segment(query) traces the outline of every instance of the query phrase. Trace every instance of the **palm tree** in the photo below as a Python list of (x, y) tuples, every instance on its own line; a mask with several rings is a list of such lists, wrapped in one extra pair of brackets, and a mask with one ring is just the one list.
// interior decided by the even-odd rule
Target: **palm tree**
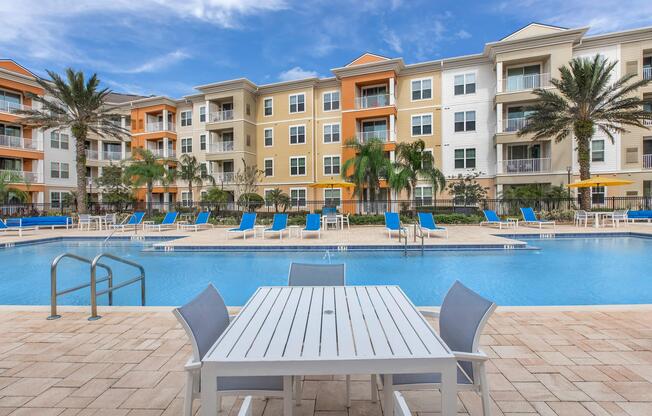
[(197, 185), (199, 187), (203, 186), (204, 182), (208, 182), (215, 187), (216, 182), (214, 177), (210, 175), (204, 170), (202, 168), (196, 157), (188, 154), (181, 155), (179, 162), (179, 167), (176, 172), (176, 177), (182, 180), (187, 181), (189, 194), (191, 203), (192, 205), (193, 193), (193, 185)]
[(0, 202), (7, 205), (13, 196), (22, 202), (26, 201), (28, 197), (27, 193), (20, 189), (19, 189), (11, 185), (16, 183), (23, 182), (23, 177), (19, 173), (15, 173), (11, 171), (0, 171)]
[(148, 213), (151, 213), (153, 188), (155, 181), (161, 180), (165, 180), (168, 175), (164, 166), (151, 151), (141, 148), (133, 148), (133, 161), (129, 166), (125, 168), (125, 176), (131, 179), (134, 186), (139, 187), (145, 185), (146, 189), (148, 205), (147, 206)]
[(54, 128), (69, 128), (75, 138), (76, 167), (77, 181), (77, 193), (80, 197), (79, 213), (86, 213), (88, 196), (86, 190), (86, 166), (85, 143), (90, 131), (100, 137), (109, 137), (122, 140), (129, 134), (128, 130), (122, 128), (115, 120), (120, 118), (119, 114), (112, 113), (114, 107), (106, 105), (106, 98), (111, 92), (108, 88), (99, 89), (100, 81), (95, 73), (86, 82), (83, 72), (67, 68), (66, 73), (66, 80), (53, 71), (47, 71), (51, 81), (40, 79), (36, 80), (45, 91), (45, 96), (31, 96), (32, 100), (42, 104), (40, 109), (35, 108), (19, 111), (26, 116), (25, 122), (34, 126), (47, 129)]
[(433, 195), (445, 188), (446, 182), (445, 178), (442, 172), (434, 166), (434, 158), (431, 152), (425, 151), (425, 143), (422, 139), (412, 142), (407, 142), (399, 143), (396, 147), (394, 167), (393, 173), (390, 177), (390, 185), (396, 192), (400, 192), (404, 189), (407, 189), (408, 200), (412, 200), (417, 183), (420, 178), (427, 180), (433, 187)]
[[(561, 79), (551, 79), (551, 84), (558, 90), (538, 89), (533, 91), (539, 101), (532, 107), (533, 113), (528, 117), (526, 127), (519, 131), (519, 135), (533, 133), (533, 140), (555, 137), (555, 141), (559, 142), (574, 135), (580, 167), (580, 180), (590, 179), (590, 149), (591, 139), (597, 130), (602, 132), (614, 142), (614, 133), (622, 133), (628, 131), (622, 126), (632, 126), (644, 128), (643, 121), (652, 119), (652, 114), (643, 110), (643, 99), (634, 93), (650, 81), (644, 80), (630, 82), (635, 75), (629, 74), (611, 82), (614, 69), (618, 62), (609, 62), (599, 54), (592, 58), (574, 58), (568, 65), (560, 68)], [(580, 204), (582, 209), (590, 209), (590, 192), (585, 187), (581, 192)]]
[(274, 188), (266, 194), (266, 203), (274, 205), (275, 212), (279, 212), (279, 206), (282, 206), (284, 210), (289, 206), (291, 202), (290, 197), (279, 188)]
[[(356, 153), (355, 157), (346, 160), (342, 166), (342, 176), (356, 185), (355, 191), (362, 202), (363, 198), (363, 191), (366, 192), (366, 200), (372, 203), (376, 201), (381, 178), (388, 178), (392, 171), (392, 165), (389, 159), (385, 157), (385, 154), (382, 141), (376, 139), (372, 139), (362, 143), (352, 140), (347, 141), (347, 146), (353, 149)], [(351, 171), (350, 176), (346, 173)]]

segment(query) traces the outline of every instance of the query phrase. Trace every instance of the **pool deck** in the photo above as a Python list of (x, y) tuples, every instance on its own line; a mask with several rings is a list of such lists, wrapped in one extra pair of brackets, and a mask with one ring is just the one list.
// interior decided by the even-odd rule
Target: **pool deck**
[[(168, 308), (103, 308), (103, 319), (89, 323), (87, 308), (62, 308), (62, 320), (46, 321), (47, 308), (0, 307), (0, 411), (0, 415), (77, 416), (142, 416), (181, 415), (184, 380), (183, 366), (191, 352), (185, 335)], [(652, 412), (652, 306), (631, 307), (533, 308), (500, 308), (489, 321), (481, 341), (483, 349), (491, 358), (488, 370), (494, 416), (540, 415), (545, 416), (649, 416)], [(345, 382), (342, 378), (324, 377), (307, 377), (303, 401), (295, 414), (303, 416), (343, 416), (382, 415), (381, 404), (371, 402), (369, 376), (359, 375), (352, 379), (352, 407), (347, 411), (344, 405)], [(405, 392), (405, 397), (415, 415), (435, 416), (440, 409), (440, 397), (438, 392)], [(481, 415), (479, 396), (470, 391), (458, 394), (458, 409), (461, 415)], [(254, 415), (281, 416), (281, 399), (255, 399)], [(233, 397), (223, 401), (223, 415), (235, 415), (239, 402)]]

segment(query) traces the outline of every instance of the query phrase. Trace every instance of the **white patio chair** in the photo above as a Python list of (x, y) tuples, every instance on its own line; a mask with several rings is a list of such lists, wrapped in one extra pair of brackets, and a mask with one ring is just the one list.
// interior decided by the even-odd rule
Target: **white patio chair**
[(581, 226), (582, 222), (584, 222), (586, 228), (588, 225), (589, 216), (588, 213), (584, 210), (577, 210), (575, 211), (574, 220), (574, 225), (579, 226)]
[[(187, 304), (172, 311), (186, 332), (192, 344), (192, 356), (185, 366), (187, 376), (183, 412), (183, 416), (192, 416), (192, 400), (200, 395), (200, 384), (201, 360), (222, 333), (229, 326), (230, 319), (226, 305), (215, 287), (211, 284)], [(254, 395), (270, 397), (283, 397), (283, 378), (279, 376), (246, 376), (244, 377), (219, 377), (217, 381), (218, 391), (218, 409), (221, 409), (221, 397), (227, 395)]]
[[(438, 317), (440, 336), (456, 356), (458, 366), (457, 389), (478, 391), (481, 395), (484, 416), (490, 416), (490, 399), (485, 364), (489, 357), (479, 350), (480, 335), (489, 317), (495, 309), (496, 305), (456, 281), (450, 289), (444, 299), (439, 312), (423, 312), (424, 316)], [(393, 374), (393, 387), (394, 391), (439, 389), (441, 381), (441, 375), (435, 373), (427, 374)], [(376, 376), (372, 376), (372, 399), (377, 400)]]
[(334, 225), (335, 229), (339, 229), (339, 222), (336, 213), (328, 213), (323, 216), (324, 228), (324, 229), (328, 231), (329, 225)]
[(349, 220), (350, 214), (346, 214), (341, 217), (342, 229), (344, 229), (344, 224), (346, 223), (347, 230), (348, 229), (350, 229), (350, 222)]
[(78, 227), (81, 231), (85, 227), (89, 230), (90, 230), (93, 223), (92, 219), (90, 214), (79, 214), (78, 223)]
[(620, 222), (624, 222), (626, 225), (628, 222), (628, 210), (615, 210), (611, 216), (609, 218), (611, 219), (612, 223), (612, 227), (616, 228), (620, 226)]
[(117, 217), (115, 213), (109, 213), (111, 214), (106, 214), (104, 218), (104, 221), (107, 227), (108, 227), (117, 223)]
[[(345, 264), (316, 264), (294, 263), (290, 264), (288, 276), (288, 286), (345, 286)], [(304, 377), (296, 377), (295, 396), (296, 404), (300, 405), (302, 397)], [(350, 408), (350, 376), (346, 375), (346, 406)]]

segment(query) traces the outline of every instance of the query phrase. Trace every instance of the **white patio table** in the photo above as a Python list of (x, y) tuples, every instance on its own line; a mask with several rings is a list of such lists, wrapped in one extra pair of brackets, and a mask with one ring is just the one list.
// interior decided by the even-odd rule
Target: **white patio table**
[[(284, 376), (284, 415), (292, 416), (294, 404), (292, 398), (292, 376), (318, 375), (383, 374), (385, 385), (391, 386), (393, 373), (442, 373), (442, 415), (456, 415), (456, 362), (450, 350), (398, 286), (376, 286), (296, 287), (262, 287), (258, 289), (201, 361), (201, 416), (212, 416), (216, 415), (216, 378), (222, 376), (254, 376), (271, 375)], [(393, 415), (394, 400), (391, 388), (384, 388), (385, 415)]]

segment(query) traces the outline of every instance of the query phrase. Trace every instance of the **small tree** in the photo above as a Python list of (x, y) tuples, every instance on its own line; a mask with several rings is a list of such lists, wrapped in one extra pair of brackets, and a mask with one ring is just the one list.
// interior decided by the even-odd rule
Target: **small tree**
[(16, 187), (14, 184), (23, 182), (23, 178), (20, 174), (9, 171), (0, 171), (0, 201), (5, 204), (9, 203), (12, 198), (15, 198), (22, 203), (27, 202), (28, 195), (26, 192)]
[(95, 180), (96, 184), (101, 190), (103, 202), (120, 206), (122, 204), (133, 202), (133, 196), (131, 187), (128, 178), (125, 176), (123, 167), (118, 165), (110, 165), (102, 168), (102, 175)]
[(291, 203), (290, 197), (279, 188), (275, 188), (266, 194), (266, 203), (274, 205), (275, 212), (279, 212), (279, 207), (281, 207), (284, 212)]
[(180, 159), (178, 168), (176, 172), (176, 177), (187, 182), (188, 184), (188, 189), (191, 205), (193, 198), (193, 185), (197, 185), (199, 187), (203, 186), (204, 182), (208, 182), (213, 185), (216, 183), (215, 178), (202, 169), (201, 165), (198, 161), (196, 157), (185, 153)]
[(133, 152), (133, 163), (125, 169), (125, 175), (130, 179), (134, 186), (138, 187), (145, 185), (147, 196), (147, 210), (151, 215), (154, 181), (165, 179), (168, 174), (164, 166), (158, 161), (156, 157), (151, 151), (141, 148), (135, 148)]
[(245, 211), (254, 211), (264, 205), (265, 201), (263, 197), (255, 193), (247, 193), (239, 195), (241, 196), (238, 199), (238, 205), (242, 207)]
[(223, 204), (227, 202), (229, 198), (229, 193), (220, 188), (216, 187), (211, 187), (202, 197), (202, 202), (207, 204), (214, 205), (218, 212)]
[(243, 164), (243, 168), (238, 170), (235, 176), (236, 185), (238, 192), (238, 203), (246, 207), (250, 207), (249, 198), (255, 195), (262, 200), (261, 207), (264, 202), (263, 198), (256, 194), (257, 185), (264, 173), (255, 166), (257, 165), (249, 166), (247, 165), (244, 159), (242, 159)]
[(397, 192), (401, 192), (404, 188), (407, 192), (408, 200), (412, 200), (419, 179), (426, 180), (433, 188), (433, 195), (444, 189), (446, 184), (445, 178), (442, 172), (435, 167), (434, 158), (431, 152), (425, 150), (426, 143), (421, 139), (411, 142), (399, 143), (396, 148), (396, 160), (393, 165), (393, 171), (389, 179), (390, 186)]
[(483, 186), (476, 181), (481, 172), (473, 172), (475, 173), (463, 174), (459, 174), (457, 177), (450, 180), (447, 187), (448, 192), (453, 195), (454, 203), (458, 205), (470, 206), (475, 205), (481, 200), (485, 199), (489, 188)]

